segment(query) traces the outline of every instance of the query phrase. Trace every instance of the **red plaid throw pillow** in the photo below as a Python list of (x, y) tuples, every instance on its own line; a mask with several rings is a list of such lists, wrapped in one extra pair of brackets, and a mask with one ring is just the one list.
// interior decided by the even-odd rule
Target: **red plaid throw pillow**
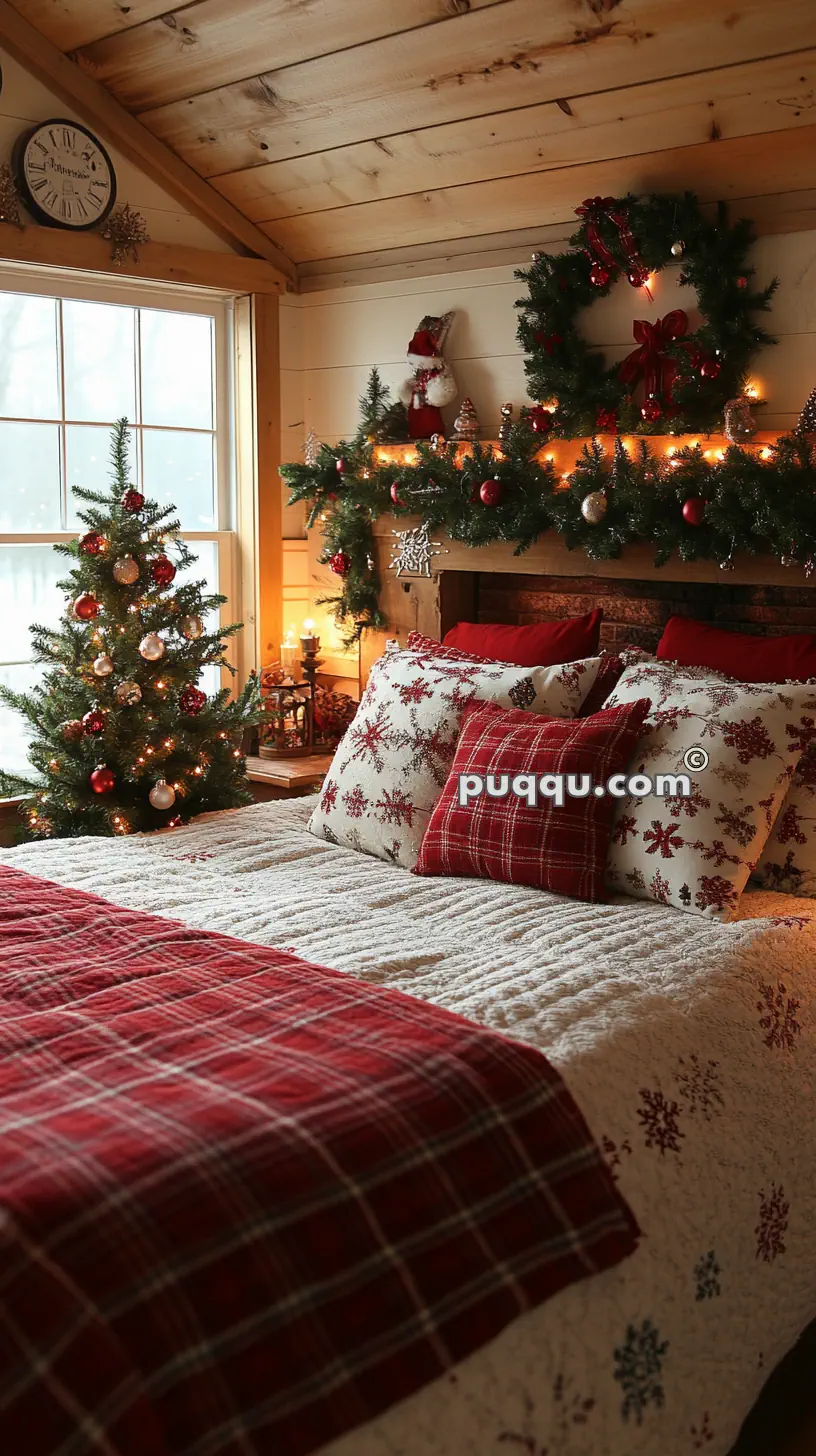
[[(482, 703), (469, 709), (463, 723), (450, 774), (431, 816), (416, 866), (416, 874), (473, 876), (529, 885), (588, 901), (606, 900), (605, 875), (611, 825), (619, 800), (609, 795), (597, 796), (592, 790), (614, 774), (624, 772), (637, 745), (651, 700), (645, 698), (626, 705), (628, 712), (608, 708), (587, 719), (562, 720)], [(507, 775), (508, 787), (519, 773), (533, 776), (560, 775), (590, 776), (590, 787), (583, 797), (564, 796), (563, 805), (540, 794), (534, 807), (513, 792), (499, 798), (485, 792), (459, 805), (459, 775), (492, 776), (496, 785)]]

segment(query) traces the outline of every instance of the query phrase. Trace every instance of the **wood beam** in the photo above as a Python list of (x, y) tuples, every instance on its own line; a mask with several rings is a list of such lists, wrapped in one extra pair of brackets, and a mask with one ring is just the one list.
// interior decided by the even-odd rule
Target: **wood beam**
[(146, 279), (185, 285), (212, 288), (236, 294), (251, 291), (278, 295), (286, 286), (278, 269), (265, 260), (173, 244), (151, 243), (140, 246), (138, 263), (129, 258), (118, 268), (111, 261), (111, 245), (98, 234), (89, 232), (75, 233), (31, 224), (22, 230), (7, 224), (0, 224), (0, 259), (42, 267)]
[(121, 106), (100, 84), (85, 74), (14, 9), (8, 0), (0, 0), (0, 42), (18, 61), (71, 106), (76, 108), (86, 123), (100, 131), (103, 141), (115, 146), (137, 166), (141, 168), (236, 249), (264, 258), (278, 270), (284, 280), (294, 280), (295, 270), (287, 255), (153, 134)]

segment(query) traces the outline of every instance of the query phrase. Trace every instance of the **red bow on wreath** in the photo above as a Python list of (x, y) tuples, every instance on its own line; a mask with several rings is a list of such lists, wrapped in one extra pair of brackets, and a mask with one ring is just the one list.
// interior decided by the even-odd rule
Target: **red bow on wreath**
[(689, 320), (685, 311), (677, 309), (670, 312), (662, 318), (653, 323), (643, 320), (636, 320), (633, 325), (633, 336), (640, 347), (632, 351), (622, 362), (619, 369), (620, 380), (625, 384), (632, 384), (643, 378), (647, 398), (662, 398), (665, 407), (672, 405), (672, 385), (677, 372), (677, 362), (665, 353), (668, 345), (684, 336), (688, 329)]
[[(649, 272), (639, 255), (638, 248), (630, 228), (627, 207), (612, 197), (596, 196), (585, 200), (576, 210), (576, 215), (585, 219), (587, 243), (586, 251), (592, 262), (599, 266), (609, 274), (617, 273), (619, 264), (602, 239), (599, 229), (599, 221), (605, 217), (617, 229), (622, 249), (625, 254), (628, 280), (633, 287), (646, 286)], [(597, 275), (591, 280), (603, 286), (608, 280), (601, 271), (600, 279)]]
[(576, 210), (576, 215), (585, 219), (590, 256), (601, 263), (612, 272), (617, 271), (618, 264), (601, 237), (598, 226), (600, 218), (605, 216), (610, 217), (616, 200), (611, 196), (607, 197), (596, 196), (585, 200)]

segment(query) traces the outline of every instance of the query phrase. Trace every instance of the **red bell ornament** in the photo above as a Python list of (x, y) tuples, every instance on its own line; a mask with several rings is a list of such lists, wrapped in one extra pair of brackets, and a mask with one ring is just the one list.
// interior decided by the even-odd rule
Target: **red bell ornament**
[(335, 553), (330, 559), (328, 564), (332, 572), (341, 577), (345, 577), (351, 569), (351, 560), (346, 553), (341, 550)]
[(149, 569), (152, 580), (158, 586), (163, 587), (169, 585), (176, 576), (176, 568), (167, 556), (161, 555), (152, 562)]
[(105, 765), (98, 765), (91, 773), (89, 777), (89, 784), (94, 793), (102, 795), (112, 792), (116, 782), (114, 772)]
[(76, 619), (82, 621), (91, 621), (99, 615), (100, 605), (92, 593), (86, 592), (77, 597), (73, 604), (73, 613)]
[(131, 488), (124, 495), (122, 501), (122, 507), (127, 513), (135, 514), (141, 511), (145, 503), (145, 497), (135, 489)]
[(182, 689), (179, 695), (179, 708), (182, 713), (193, 716), (201, 712), (207, 701), (206, 694), (193, 685), (188, 685)]
[(703, 378), (709, 380), (713, 380), (717, 378), (721, 371), (721, 365), (716, 359), (708, 359), (703, 362), (700, 367), (700, 373)]
[(94, 531), (90, 531), (81, 537), (78, 544), (80, 551), (84, 554), (94, 556), (101, 554), (105, 549), (107, 543), (105, 538), (101, 533)]
[(698, 527), (703, 524), (707, 502), (702, 497), (693, 497), (688, 499), (683, 503), (682, 510), (682, 516), (686, 523), (694, 527)]
[(500, 481), (496, 478), (492, 478), (484, 481), (479, 488), (479, 496), (483, 504), (489, 507), (494, 507), (498, 505), (502, 496), (502, 486)]
[(108, 714), (105, 710), (96, 707), (84, 715), (81, 721), (84, 734), (91, 735), (97, 734), (103, 732), (107, 725)]

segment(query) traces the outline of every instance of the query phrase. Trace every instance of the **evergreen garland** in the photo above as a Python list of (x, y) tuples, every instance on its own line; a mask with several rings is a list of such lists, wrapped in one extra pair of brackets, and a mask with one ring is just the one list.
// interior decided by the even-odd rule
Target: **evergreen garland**
[[(746, 257), (754, 239), (751, 221), (742, 218), (729, 227), (721, 206), (714, 221), (705, 218), (693, 193), (587, 199), (582, 224), (570, 240), (570, 250), (557, 254), (534, 254), (531, 266), (515, 274), (530, 290), (516, 305), (520, 312), (518, 338), (526, 356), (525, 368), (531, 399), (553, 404), (552, 434), (569, 438), (589, 436), (600, 430), (648, 434), (704, 432), (720, 429), (725, 403), (743, 391), (751, 358), (760, 346), (775, 342), (756, 322), (754, 314), (768, 309), (778, 281), (757, 289)], [(701, 327), (667, 343), (664, 352), (676, 374), (669, 391), (656, 393), (649, 407), (654, 418), (644, 418), (629, 386), (620, 379), (620, 365), (608, 366), (601, 352), (587, 343), (577, 328), (578, 313), (609, 293), (620, 274), (637, 279), (679, 261), (681, 285), (696, 290)], [(639, 293), (633, 288), (633, 302), (637, 311)]]
[[(47, 666), (41, 682), (26, 694), (0, 686), (0, 700), (23, 715), (33, 732), (29, 752), (32, 776), (0, 771), (0, 794), (25, 796), (21, 809), (27, 838), (118, 834), (164, 827), (203, 812), (251, 803), (241, 743), (244, 728), (259, 718), (258, 682), (253, 676), (233, 702), (224, 688), (209, 699), (195, 687), (204, 664), (226, 665), (225, 646), (241, 625), (207, 627), (206, 617), (227, 599), (205, 593), (205, 582), (171, 579), (197, 560), (180, 537), (174, 506), (161, 506), (135, 492), (128, 482), (128, 422), (123, 419), (114, 427), (111, 444), (112, 488), (107, 494), (74, 487), (74, 494), (88, 506), (78, 514), (87, 531), (81, 538), (52, 548), (71, 562), (71, 571), (57, 585), (69, 595), (65, 615), (58, 628), (31, 627), (34, 660)], [(148, 797), (159, 779), (176, 787), (173, 807), (155, 808)], [(113, 578), (114, 563), (131, 557), (140, 570), (136, 581), (125, 584)], [(148, 634), (160, 634), (166, 650), (158, 660), (145, 660), (139, 645)], [(78, 620), (71, 605), (83, 597), (91, 597), (99, 609), (90, 620)], [(100, 766), (109, 771), (114, 781), (108, 792), (94, 791), (92, 776)], [(102, 654), (113, 660), (105, 676), (94, 673), (93, 661)], [(89, 716), (99, 712), (101, 727), (90, 727)], [(121, 702), (121, 692), (130, 689), (135, 701)]]
[[(291, 500), (310, 504), (309, 527), (320, 522), (325, 544), (320, 560), (341, 569), (338, 593), (323, 599), (345, 631), (347, 645), (355, 642), (366, 629), (388, 626), (379, 604), (380, 586), (372, 522), (383, 515), (422, 521), (472, 548), (498, 541), (513, 543), (519, 556), (549, 529), (562, 534), (569, 549), (581, 549), (592, 560), (614, 559), (628, 543), (652, 542), (657, 566), (672, 558), (714, 560), (727, 569), (734, 553), (768, 554), (810, 572), (816, 556), (816, 461), (802, 432), (782, 437), (763, 459), (759, 451), (730, 445), (721, 461), (708, 461), (701, 447), (679, 446), (673, 458), (657, 452), (642, 439), (630, 456), (618, 439), (612, 452), (596, 439), (585, 447), (565, 481), (549, 462), (536, 458), (542, 444), (524, 419), (515, 424), (501, 456), (477, 441), (470, 456), (458, 459), (455, 441), (437, 448), (417, 441), (417, 464), (381, 462), (376, 459), (376, 421), (336, 448), (323, 444), (316, 465), (287, 464), (280, 470), (291, 488)], [(603, 491), (608, 505), (602, 522), (591, 526), (580, 510), (587, 495)], [(696, 497), (706, 502), (701, 526), (690, 525), (683, 517), (682, 504)], [(485, 481), (500, 487), (498, 504), (485, 505), (479, 492)]]

